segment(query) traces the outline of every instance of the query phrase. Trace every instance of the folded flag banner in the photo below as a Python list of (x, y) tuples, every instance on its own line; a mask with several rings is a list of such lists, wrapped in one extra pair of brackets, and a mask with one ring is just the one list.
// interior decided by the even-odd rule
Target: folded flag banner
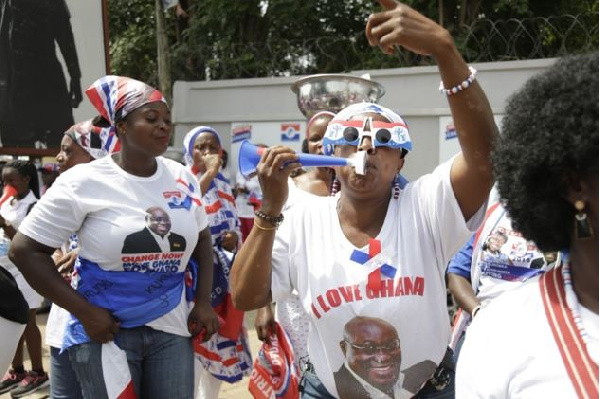
[(294, 361), (294, 352), (289, 337), (279, 323), (276, 323), (276, 331), (271, 338), (271, 344), (263, 343), (260, 349), (252, 370), (248, 388), (255, 399), (297, 399), (299, 396), (298, 386), (300, 378), (300, 373)]
[(106, 386), (109, 399), (137, 399), (135, 392), (133, 383), (127, 361), (126, 353), (115, 344), (114, 341), (112, 341), (102, 345), (102, 363), (103, 375)]

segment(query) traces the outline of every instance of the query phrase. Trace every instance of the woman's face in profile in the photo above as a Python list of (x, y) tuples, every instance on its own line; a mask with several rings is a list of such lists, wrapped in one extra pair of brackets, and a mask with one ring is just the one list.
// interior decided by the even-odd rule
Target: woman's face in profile
[(327, 127), (328, 123), (334, 118), (329, 115), (322, 115), (312, 122), (308, 130), (308, 153), (313, 154), (323, 155), (322, 140), (325, 134)]
[(74, 142), (72, 138), (66, 135), (64, 135), (61, 142), (60, 152), (56, 155), (56, 159), (59, 173), (62, 173), (74, 166), (78, 164), (90, 162), (92, 159), (88, 152), (84, 150), (81, 146)]

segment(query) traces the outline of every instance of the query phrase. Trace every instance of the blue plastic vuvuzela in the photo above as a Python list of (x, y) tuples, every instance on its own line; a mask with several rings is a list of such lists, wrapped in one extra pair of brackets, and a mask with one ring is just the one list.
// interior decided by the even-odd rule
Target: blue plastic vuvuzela
[[(364, 152), (361, 151), (358, 155), (352, 158), (345, 158), (330, 156), (301, 153), (298, 153), (298, 162), (304, 166), (328, 167), (335, 166), (346, 166), (348, 165), (355, 166), (358, 174), (361, 170), (364, 175)], [(259, 162), (262, 154), (267, 149), (251, 144), (248, 140), (244, 140), (241, 144), (238, 157), (238, 164), (240, 172), (243, 176), (248, 177), (254, 173)]]

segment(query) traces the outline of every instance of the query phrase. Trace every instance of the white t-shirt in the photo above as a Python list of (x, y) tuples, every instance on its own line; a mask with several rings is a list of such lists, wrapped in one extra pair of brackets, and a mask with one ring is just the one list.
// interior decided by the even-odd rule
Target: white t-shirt
[(238, 217), (243, 218), (254, 218), (254, 206), (248, 202), (253, 197), (258, 199), (262, 199), (262, 193), (259, 181), (257, 176), (247, 179), (238, 171), (236, 175), (236, 186), (239, 187), (244, 188), (249, 192), (244, 194), (238, 194), (236, 198), (236, 205)]
[(315, 195), (297, 187), (295, 182), (292, 178), (288, 178), (288, 198), (284, 207), (284, 211), (287, 210), (296, 204), (301, 203), (307, 201), (311, 201), (315, 197), (321, 197), (316, 195)]
[[(29, 284), (14, 263), (9, 259), (8, 254), (10, 247), (11, 239), (5, 233), (4, 229), (0, 229), (0, 265), (13, 275), (17, 283), (19, 288), (26, 300), (30, 309), (36, 309), (40, 307), (43, 301), (42, 296), (35, 291)], [(23, 199), (17, 199), (13, 197), (5, 201), (0, 208), (0, 215), (16, 229), (26, 216), (28, 211), (32, 205), (36, 203), (37, 199), (31, 190)]]
[[(397, 200), (391, 199), (381, 231), (375, 238), (381, 242), (381, 253), (362, 264), (349, 258), (357, 253), (368, 254), (369, 247), (356, 248), (346, 238), (341, 228), (336, 209), (338, 197), (316, 197), (296, 204), (285, 213), (285, 220), (277, 233), (273, 250), (272, 294), (275, 301), (286, 298), (295, 288), (306, 312), (310, 314), (311, 322), (308, 345), (310, 358), (317, 374), (331, 394), (337, 393), (334, 375), (344, 363), (345, 359), (340, 347), (346, 323), (356, 316), (366, 316), (383, 319), (395, 327), (401, 343), (402, 357), (401, 370), (422, 363), (434, 365), (408, 382), (413, 386), (420, 386), (427, 380), (445, 353), (448, 343), (450, 327), (446, 304), (445, 268), (449, 259), (481, 221), (484, 206), (467, 225), (456, 201), (450, 180), (451, 161), (441, 165), (433, 172), (406, 186)], [(385, 288), (381, 293), (367, 290), (368, 275), (383, 265), (389, 265), (397, 270), (395, 277), (382, 279)]]
[[(62, 308), (55, 304), (52, 304), (46, 324), (45, 333), (45, 341), (46, 345), (56, 348), (60, 348), (62, 347), (65, 329), (70, 318), (70, 314), (66, 309)], [(72, 235), (68, 242), (64, 243), (61, 248), (61, 253), (66, 254), (74, 250), (78, 250), (77, 241), (76, 236)]]
[(65, 329), (70, 317), (70, 313), (65, 309), (60, 307), (55, 304), (52, 304), (46, 325), (45, 334), (45, 341), (46, 345), (56, 348), (60, 348), (62, 347)]
[[(456, 379), (456, 398), (507, 398), (516, 399), (559, 398), (563, 399), (578, 398), (563, 362), (560, 351), (550, 329), (542, 300), (538, 276), (516, 288), (499, 296), (479, 312), (467, 332), (457, 366)], [(590, 339), (590, 354), (597, 365), (598, 359), (598, 315), (581, 307), (581, 316), (584, 328)]]
[[(110, 156), (99, 160), (77, 166), (62, 174), (39, 202), (19, 229), (25, 235), (47, 246), (58, 248), (73, 233), (77, 234), (80, 251), (79, 256), (97, 265), (101, 270), (122, 272), (126, 270), (144, 272), (152, 270), (159, 273), (169, 271), (183, 272), (196, 245), (199, 232), (207, 226), (207, 217), (199, 201), (200, 191), (197, 181), (185, 167), (178, 163), (161, 157), (157, 158), (157, 170), (151, 177), (140, 177), (129, 174), (119, 167)], [(159, 206), (167, 215), (170, 221), (171, 253), (162, 253), (158, 250), (139, 251), (139, 246), (157, 245), (146, 226), (147, 209)], [(189, 336), (186, 319), (190, 307), (184, 299), (172, 311), (146, 324), (156, 329), (183, 336)]]
[[(32, 191), (29, 191), (27, 195), (22, 199), (18, 199), (14, 197), (8, 198), (0, 207), (0, 215), (16, 229), (17, 229), (26, 216), (29, 208), (38, 201)], [(21, 273), (9, 258), (8, 256), (11, 240), (5, 233), (4, 229), (0, 229), (0, 265), (15, 276)]]

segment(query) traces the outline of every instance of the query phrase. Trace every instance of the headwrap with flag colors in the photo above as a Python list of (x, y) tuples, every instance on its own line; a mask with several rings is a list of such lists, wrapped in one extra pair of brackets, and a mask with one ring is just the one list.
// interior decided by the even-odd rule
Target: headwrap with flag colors
[(95, 108), (111, 125), (115, 125), (118, 120), (125, 118), (128, 114), (146, 104), (154, 102), (166, 102), (161, 92), (142, 82), (126, 77), (107, 75), (97, 80), (86, 90), (86, 94)]
[[(402, 148), (409, 151), (413, 149), (407, 126), (403, 119), (396, 113), (390, 109), (371, 103), (358, 103), (349, 106), (340, 111), (328, 125), (323, 141), (324, 154), (332, 155), (334, 145), (343, 145), (347, 144), (358, 145), (366, 134), (371, 137), (375, 146), (385, 146), (393, 148)], [(387, 119), (389, 123), (375, 121), (371, 121), (370, 132), (364, 131), (363, 121), (350, 121), (353, 117), (368, 113), (373, 113), (381, 115)], [(348, 128), (355, 129), (354, 136), (350, 139), (345, 133)], [(381, 130), (387, 131), (380, 139), (377, 133)]]
[(65, 132), (65, 135), (69, 136), (72, 140), (89, 153), (92, 158), (98, 159), (110, 154), (120, 151), (120, 143), (115, 133), (115, 127), (102, 127), (94, 126), (91, 119), (74, 125)]

